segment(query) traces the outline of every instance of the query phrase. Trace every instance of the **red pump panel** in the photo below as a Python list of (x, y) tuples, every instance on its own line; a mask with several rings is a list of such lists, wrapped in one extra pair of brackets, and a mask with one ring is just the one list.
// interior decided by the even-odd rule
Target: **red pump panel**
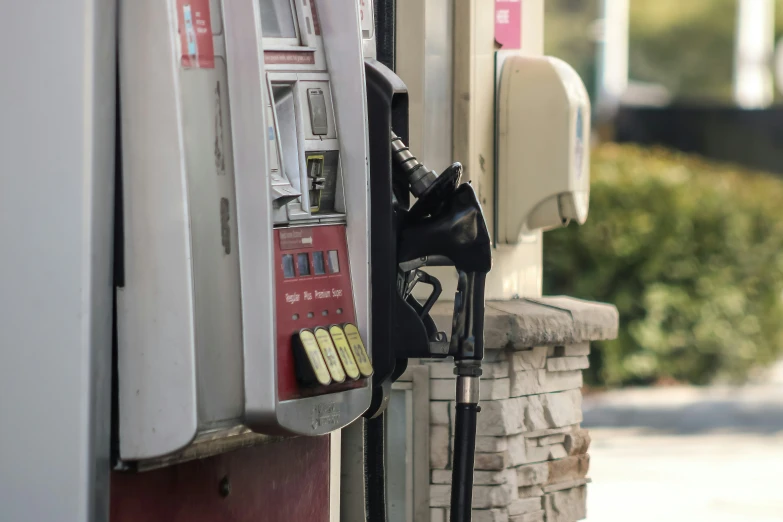
[(273, 444), (240, 450), (206, 459), (141, 473), (112, 472), (110, 518), (113, 522), (329, 522), (329, 509), (330, 437), (324, 436), (294, 438)]
[(296, 378), (294, 356), (292, 346), (292, 336), (304, 328), (327, 327), (334, 324), (355, 323), (355, 316), (346, 237), (346, 229), (344, 225), (315, 226), (283, 228), (275, 230), (276, 308), (278, 383), (278, 399), (282, 401), (309, 396), (327, 394), (368, 385), (366, 379), (336, 385), (309, 387), (301, 387)]

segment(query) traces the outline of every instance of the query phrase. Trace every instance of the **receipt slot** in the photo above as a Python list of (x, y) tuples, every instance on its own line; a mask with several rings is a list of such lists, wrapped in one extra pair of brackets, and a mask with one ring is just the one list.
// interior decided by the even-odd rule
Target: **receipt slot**
[(369, 264), (367, 130), (360, 9), (356, 0), (296, 0), (136, 0), (120, 3), (120, 96), (121, 100), (122, 210), (117, 297), (117, 359), (119, 460), (129, 462), (160, 458), (230, 433), (321, 435), (347, 425), (368, 409), (373, 368), (369, 340)]

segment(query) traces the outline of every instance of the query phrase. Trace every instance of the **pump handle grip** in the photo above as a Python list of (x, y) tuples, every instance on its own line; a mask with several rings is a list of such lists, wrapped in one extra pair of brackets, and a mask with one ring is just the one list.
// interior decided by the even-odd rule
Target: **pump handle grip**
[[(465, 272), (460, 270), (458, 278), (458, 288), (455, 296), (450, 353), (455, 358), (455, 362), (459, 367), (461, 361), (474, 361), (479, 362), (483, 359), (484, 349), (485, 286), (486, 273), (480, 272)], [(463, 375), (473, 375), (473, 372), (467, 372)]]

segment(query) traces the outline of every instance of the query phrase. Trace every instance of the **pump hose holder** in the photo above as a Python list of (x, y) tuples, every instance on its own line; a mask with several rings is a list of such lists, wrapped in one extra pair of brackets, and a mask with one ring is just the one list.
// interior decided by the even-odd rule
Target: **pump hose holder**
[[(408, 114), (407, 89), (401, 79), (387, 67), (372, 59), (365, 59), (369, 128), (370, 160), (372, 291), (372, 350), (375, 373), (372, 378), (373, 399), (365, 416), (365, 435), (366, 512), (368, 522), (386, 522), (384, 455), (384, 411), (389, 402), (391, 384), (403, 372), (410, 358), (454, 357), (457, 378), (455, 432), (451, 502), (451, 522), (470, 522), (471, 515), (477, 416), (479, 412), (479, 381), (483, 356), (485, 279), (492, 266), (491, 244), (487, 225), (476, 192), (469, 183), (460, 183), (463, 166), (456, 162), (438, 174), (419, 162), (407, 146)], [(458, 274), (458, 288), (455, 296), (451, 338), (438, 331), (430, 312), (442, 289), (436, 277), (418, 270), (428, 266), (453, 266)], [(419, 303), (412, 290), (419, 282), (433, 289), (424, 303)], [(418, 200), (411, 208), (411, 194)]]

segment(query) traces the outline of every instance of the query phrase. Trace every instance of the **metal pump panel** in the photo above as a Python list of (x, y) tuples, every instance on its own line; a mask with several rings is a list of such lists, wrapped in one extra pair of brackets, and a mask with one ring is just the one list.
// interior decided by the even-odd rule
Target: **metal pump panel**
[(369, 339), (369, 264), (367, 130), (360, 8), (354, 0), (319, 2), (304, 0), (134, 0), (120, 4), (120, 90), (121, 100), (123, 243), (122, 275), (118, 290), (119, 458), (124, 461), (155, 459), (186, 449), (195, 441), (241, 431), (271, 434), (321, 435), (343, 427), (361, 415), (370, 403), (369, 379), (373, 372)]

